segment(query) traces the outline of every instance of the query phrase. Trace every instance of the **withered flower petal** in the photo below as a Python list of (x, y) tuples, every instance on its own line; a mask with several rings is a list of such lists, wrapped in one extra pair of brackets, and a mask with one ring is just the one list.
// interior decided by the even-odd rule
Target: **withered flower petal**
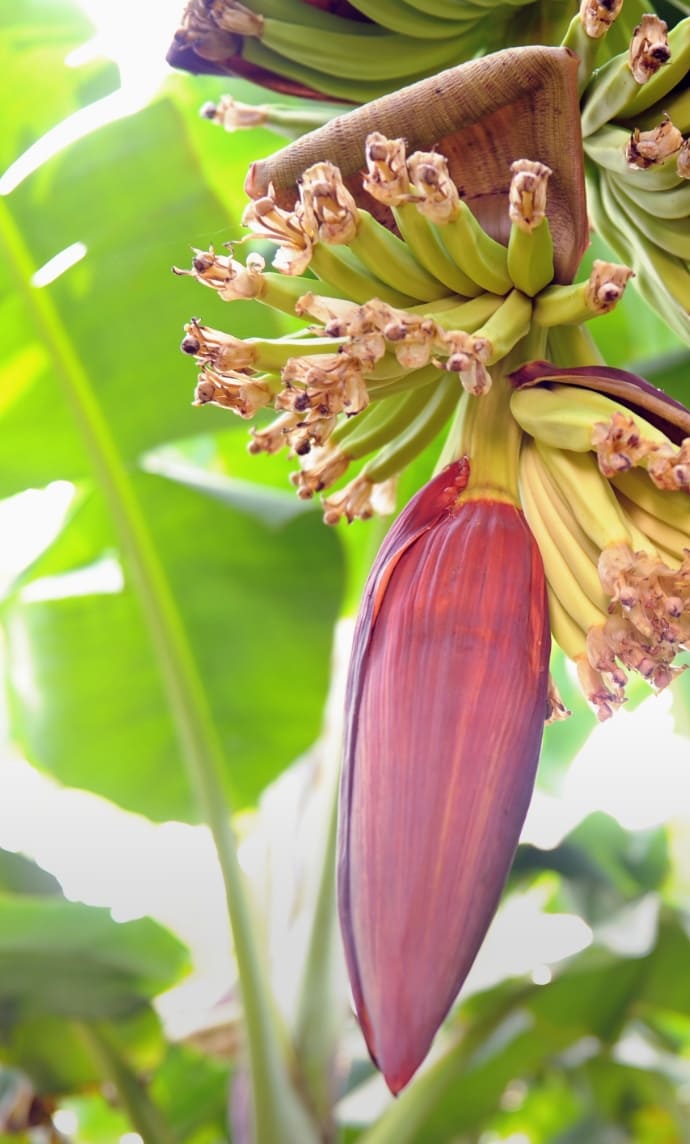
[(447, 467), (415, 496), (390, 530), (372, 569), (356, 626), (348, 686), (345, 747), (339, 822), (338, 871), (340, 919), (355, 1005), (369, 1050), (393, 1093), (404, 1087), (418, 1068), (470, 968), (489, 925), (508, 874), (532, 791), (547, 708), (550, 640), (544, 573), (540, 554), (519, 508), (504, 501), (460, 499), (470, 466), (466, 458)]

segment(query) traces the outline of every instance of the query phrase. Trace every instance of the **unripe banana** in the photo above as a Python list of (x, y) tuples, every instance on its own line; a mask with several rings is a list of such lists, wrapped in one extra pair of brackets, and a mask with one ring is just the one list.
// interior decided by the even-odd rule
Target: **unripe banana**
[(571, 511), (573, 516), (584, 532), (600, 550), (613, 543), (626, 543), (635, 548), (642, 546), (645, 540), (628, 522), (607, 479), (603, 477), (592, 454), (555, 449), (538, 442), (536, 450)]
[(359, 208), (357, 213), (359, 222), (356, 233), (349, 244), (353, 253), (358, 256), (370, 272), (379, 276), (390, 287), (403, 290), (419, 301), (429, 302), (447, 296), (448, 288), (425, 270), (413, 255), (407, 245), (366, 211)]
[(310, 267), (320, 280), (318, 284), (319, 292), (325, 287), (324, 293), (334, 290), (341, 296), (361, 305), (374, 297), (393, 306), (405, 308), (415, 303), (415, 298), (401, 290), (393, 288), (369, 272), (365, 265), (345, 246), (331, 247), (319, 242), (313, 249), (311, 258)]
[(355, 417), (341, 423), (331, 434), (331, 440), (336, 444), (353, 460), (363, 457), (384, 445), (410, 424), (419, 414), (429, 400), (430, 395), (429, 388), (434, 383), (432, 379), (425, 384), (405, 393), (385, 397), (373, 403)]
[(404, 240), (419, 262), (434, 278), (456, 293), (471, 298), (482, 293), (482, 286), (463, 270), (446, 249), (440, 236), (426, 217), (418, 211), (413, 202), (406, 202), (393, 207), (393, 213), (399, 230)]
[(544, 328), (574, 324), (578, 325), (596, 316), (608, 313), (621, 298), (626, 285), (633, 272), (627, 267), (596, 260), (588, 281), (562, 286), (551, 286), (542, 291), (535, 300), (534, 321)]
[(685, 491), (662, 491), (655, 486), (646, 473), (638, 468), (633, 468), (615, 476), (612, 480), (613, 487), (641, 508), (648, 514), (679, 530), (690, 539), (690, 498)]
[(690, 551), (690, 532), (684, 532), (673, 525), (646, 511), (619, 491), (617, 497), (625, 514), (645, 539), (645, 543), (638, 545), (638, 548), (644, 548), (648, 551), (658, 548), (663, 559), (669, 558), (677, 564), (681, 563), (685, 551)]
[(613, 125), (608, 125), (603, 127), (584, 141), (585, 155), (597, 166), (609, 171), (625, 182), (649, 191), (657, 192), (675, 188), (681, 185), (681, 179), (678, 174), (675, 155), (670, 155), (664, 160), (642, 169), (632, 167), (625, 156), (631, 138), (629, 130)]
[(363, 467), (362, 474), (370, 481), (376, 483), (384, 481), (397, 473), (419, 454), (441, 431), (449, 419), (461, 396), (461, 390), (456, 376), (446, 375), (433, 387), (433, 392), (424, 403), (416, 418), (405, 427), (400, 434), (380, 449), (376, 456)]
[[(638, 89), (621, 110), (620, 118), (636, 119), (639, 115), (667, 96), (678, 84), (682, 83), (690, 69), (690, 16), (677, 24), (668, 33), (668, 44), (670, 51), (670, 59), (648, 82)], [(670, 113), (670, 108), (663, 108)]]
[(668, 439), (663, 432), (637, 414), (633, 416), (628, 408), (594, 390), (569, 386), (555, 385), (549, 388), (538, 386), (516, 390), (510, 400), (511, 413), (523, 430), (539, 441), (556, 449), (565, 449), (580, 453), (592, 450), (592, 432), (597, 423), (609, 423), (616, 412), (633, 421), (641, 437), (654, 443), (668, 445)]
[(634, 33), (629, 52), (615, 56), (596, 72), (586, 90), (584, 97), (582, 117), (582, 131), (585, 138), (613, 119), (625, 116), (629, 106), (635, 104), (641, 85), (649, 83), (656, 72), (666, 64), (671, 55), (666, 34), (666, 24), (655, 15), (644, 15)]
[(535, 296), (553, 280), (554, 272), (553, 242), (546, 211), (546, 189), (551, 170), (544, 164), (522, 159), (511, 164), (512, 179), (509, 197), (509, 210), (511, 227), (507, 251), (507, 267), (510, 277), (516, 288), (526, 295)]
[(475, 330), (475, 335), (484, 339), (490, 343), (491, 349), (486, 364), (491, 365), (505, 357), (529, 331), (532, 319), (532, 300), (517, 289), (513, 289), (488, 320)]
[(591, 549), (584, 545), (573, 519), (561, 497), (553, 497), (553, 486), (539, 459), (535, 446), (528, 442), (523, 448), (520, 460), (520, 495), (528, 522), (540, 548), (549, 585), (573, 620), (586, 632), (592, 625), (604, 622), (607, 616), (608, 601), (599, 580), (596, 562), (592, 557)]
[(608, 179), (611, 188), (618, 188), (642, 210), (651, 214), (658, 219), (680, 220), (686, 222), (690, 214), (690, 180), (684, 180), (677, 187), (660, 191), (647, 190), (635, 181), (620, 179), (616, 176), (610, 175)]
[(506, 294), (513, 284), (508, 269), (508, 253), (506, 248), (486, 232), (466, 202), (459, 200), (455, 215), (444, 225), (432, 224), (443, 247), (459, 268), (482, 289), (495, 294)]

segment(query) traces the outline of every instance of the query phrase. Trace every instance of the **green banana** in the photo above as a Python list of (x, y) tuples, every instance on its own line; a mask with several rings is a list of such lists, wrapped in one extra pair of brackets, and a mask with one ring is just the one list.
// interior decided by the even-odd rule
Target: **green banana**
[(609, 175), (608, 180), (612, 189), (616, 189), (632, 200), (637, 207), (659, 219), (680, 220), (687, 220), (690, 215), (690, 180), (683, 180), (676, 188), (659, 191), (647, 190), (635, 181), (620, 179), (616, 176)]
[(546, 215), (539, 225), (528, 232), (513, 221), (511, 228), (507, 251), (507, 265), (511, 280), (518, 290), (531, 297), (535, 296), (553, 280), (554, 274), (553, 243), (549, 222)]
[(689, 218), (670, 220), (661, 218), (644, 210), (619, 187), (609, 183), (610, 194), (614, 198), (629, 221), (641, 234), (643, 241), (650, 242), (682, 261), (690, 261), (690, 222)]
[(564, 286), (551, 286), (542, 291), (535, 300), (534, 321), (545, 328), (578, 324), (609, 312), (621, 298), (627, 282), (632, 273), (629, 268), (595, 260), (589, 280)]
[[(260, 35), (263, 46), (300, 65), (357, 82), (402, 81), (419, 74), (422, 69), (427, 72), (440, 70), (457, 62), (458, 47), (454, 39), (420, 41), (419, 37), (383, 31), (373, 25), (369, 33), (332, 31), (321, 29), (313, 36), (305, 35), (304, 25), (290, 23), (281, 19), (264, 18)], [(247, 48), (252, 44), (247, 38), (242, 54), (248, 59)]]
[(380, 277), (389, 287), (398, 288), (402, 284), (406, 293), (412, 295), (416, 300), (429, 302), (447, 296), (449, 288), (436, 279), (422, 267), (404, 242), (363, 209), (357, 208), (358, 224), (356, 234), (348, 245), (353, 254), (358, 257), (371, 273)]
[(578, 524), (584, 532), (599, 549), (604, 549), (608, 544), (623, 542), (637, 548), (644, 546), (644, 539), (626, 518), (608, 481), (602, 476), (593, 454), (556, 449), (537, 442), (537, 449), (540, 457)]
[(423, 13), (406, 3), (401, 3), (397, 0), (350, 0), (351, 6), (387, 30), (422, 39), (438, 39), (461, 36), (476, 23), (476, 16), (463, 16), (461, 12), (455, 19), (437, 18), (431, 13)]
[[(249, 63), (278, 75), (283, 76), (317, 92), (348, 103), (355, 102), (364, 103), (376, 100), (391, 93), (391, 81), (373, 78), (369, 80), (344, 78), (337, 69), (331, 72), (302, 64), (271, 49), (263, 42), (253, 38), (248, 38), (243, 41), (242, 58)], [(406, 85), (428, 77), (429, 69), (421, 68), (416, 74), (404, 76)], [(309, 63), (315, 62), (313, 57)]]
[(638, 468), (633, 468), (612, 478), (612, 484), (615, 489), (650, 515), (670, 526), (677, 529), (687, 536), (690, 546), (690, 497), (684, 491), (662, 491), (655, 486), (646, 473)]
[(409, 425), (419, 414), (429, 399), (429, 389), (433, 381), (409, 391), (385, 397), (371, 404), (362, 412), (355, 417), (342, 422), (331, 434), (331, 440), (336, 444), (353, 460), (359, 459), (383, 446)]
[(438, 383), (442, 375), (438, 367), (430, 363), (425, 366), (415, 370), (408, 369), (400, 373), (397, 378), (392, 378), (388, 380), (377, 380), (375, 370), (367, 376), (367, 389), (372, 401), (426, 386), (431, 383)]
[(685, 263), (648, 242), (630, 222), (611, 192), (606, 179), (599, 181), (588, 180), (588, 198), (594, 222), (603, 239), (614, 249), (618, 251), (636, 272), (635, 286), (640, 294), (684, 341), (690, 342), (690, 273)]
[(527, 521), (538, 543), (549, 585), (571, 618), (586, 632), (592, 625), (605, 622), (608, 604), (590, 548), (582, 545), (579, 532), (571, 526), (575, 523), (560, 495), (554, 496), (553, 487), (533, 444), (527, 443), (522, 450), (520, 460), (520, 494)]
[[(595, 72), (584, 94), (582, 116), (582, 130), (584, 139), (615, 118), (624, 117), (628, 106), (634, 106), (642, 85), (647, 86), (671, 56), (666, 33), (666, 25), (657, 15), (643, 15), (640, 26), (636, 29), (629, 51), (614, 57)], [(657, 101), (653, 96), (649, 105)]]
[(328, 286), (326, 293), (331, 289), (337, 290), (341, 296), (359, 304), (363, 304), (375, 297), (393, 306), (404, 308), (415, 302), (414, 298), (397, 289), (392, 288), (370, 273), (359, 258), (355, 256), (349, 248), (341, 246), (331, 247), (322, 243), (316, 243), (312, 252), (310, 267), (320, 280), (317, 284), (320, 292), (324, 283)]
[[(625, 103), (618, 118), (635, 119), (669, 94), (678, 84), (682, 83), (690, 69), (690, 16), (677, 24), (668, 33), (668, 42), (670, 50), (670, 60), (662, 68), (634, 93), (632, 98)], [(669, 113), (673, 119), (670, 108), (664, 107)]]
[(575, 54), (579, 61), (578, 72), (578, 94), (582, 95), (589, 82), (597, 62), (601, 46), (601, 38), (588, 35), (585, 29), (581, 12), (578, 12), (573, 16), (560, 45), (569, 49)]
[(557, 449), (564, 449), (579, 453), (591, 451), (593, 428), (599, 423), (609, 423), (615, 413), (623, 414), (628, 419), (632, 418), (641, 438), (656, 444), (669, 444), (664, 433), (638, 415), (633, 416), (628, 408), (595, 390), (559, 385), (549, 387), (537, 386), (515, 390), (510, 399), (511, 413), (523, 430), (541, 443)]
[(514, 288), (485, 323), (474, 331), (475, 337), (484, 339), (490, 343), (491, 351), (485, 362), (488, 366), (504, 358), (529, 331), (532, 318), (532, 300)]
[(462, 392), (456, 376), (448, 374), (441, 378), (430, 397), (426, 400), (416, 418), (397, 436), (381, 449), (364, 467), (361, 472), (370, 482), (379, 483), (396, 474), (418, 455), (441, 431), (457, 405)]
[(604, 360), (594, 341), (590, 332), (586, 327), (574, 325), (552, 327), (548, 330), (547, 357), (555, 364), (563, 367), (578, 366), (590, 366), (596, 364), (604, 364)]
[(656, 103), (645, 112), (627, 121), (631, 128), (635, 127), (644, 130), (653, 128), (659, 123), (664, 115), (668, 116), (672, 122), (684, 135), (690, 131), (690, 88), (683, 87)]
[(667, 556), (677, 563), (681, 562), (685, 551), (690, 550), (690, 532), (684, 532), (673, 525), (648, 512), (639, 505), (619, 492), (618, 499), (623, 510), (639, 532), (645, 537), (646, 543), (638, 546), (648, 550), (658, 548), (662, 556)]
[(482, 293), (482, 287), (459, 267), (446, 250), (433, 226), (425, 216), (420, 213), (412, 202), (406, 202), (392, 208), (395, 220), (403, 239), (418, 261), (434, 278), (456, 293), (470, 298)]
[(432, 223), (432, 228), (443, 248), (463, 273), (476, 283), (478, 287), (494, 294), (506, 294), (514, 284), (508, 269), (508, 252), (505, 246), (493, 239), (483, 228), (467, 204), (462, 199), (458, 201), (456, 214), (445, 224)]

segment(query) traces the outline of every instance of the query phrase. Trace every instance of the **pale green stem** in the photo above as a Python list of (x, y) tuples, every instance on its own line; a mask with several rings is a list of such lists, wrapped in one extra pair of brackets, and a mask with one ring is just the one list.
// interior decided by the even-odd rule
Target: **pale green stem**
[(519, 505), (518, 482), (518, 468), (522, 431), (510, 413), (511, 386), (506, 375), (525, 362), (543, 356), (546, 343), (546, 331), (534, 325), (528, 334), (497, 364), (491, 367), (492, 385), (488, 392), (479, 396), (464, 395), (457, 415), (444, 446), (437, 469), (460, 457), (467, 456), (470, 462), (470, 475), (468, 485), (462, 496), (468, 498), (486, 494), (489, 499), (505, 499)]
[(132, 1126), (147, 1144), (176, 1144), (178, 1138), (159, 1107), (151, 1099), (145, 1087), (130, 1066), (107, 1032), (90, 1023), (79, 1022), (78, 1027), (81, 1038), (101, 1070), (103, 1076), (116, 1090), (121, 1108), (126, 1114)]
[(97, 480), (111, 512), (133, 587), (137, 593), (167, 693), (170, 708), (200, 811), (213, 835), (224, 882), (245, 1013), (254, 1099), (256, 1144), (291, 1144), (298, 1138), (308, 1144), (316, 1137), (291, 1086), (269, 992), (250, 922), (248, 905), (221, 776), (226, 762), (197, 665), (177, 605), (127, 469), (87, 373), (73, 347), (48, 291), (31, 287), (32, 259), (8, 210), (0, 200), (0, 242), (37, 331), (38, 339), (51, 355), (54, 373), (85, 442)]
[(322, 856), (321, 877), (307, 953), (302, 971), (302, 980), (295, 1027), (295, 1047), (300, 1073), (311, 1104), (321, 1123), (327, 1131), (332, 1118), (334, 1054), (338, 1033), (334, 1010), (333, 969), (335, 934), (335, 859), (337, 816), (337, 782), (329, 775), (329, 781), (332, 787), (328, 829)]

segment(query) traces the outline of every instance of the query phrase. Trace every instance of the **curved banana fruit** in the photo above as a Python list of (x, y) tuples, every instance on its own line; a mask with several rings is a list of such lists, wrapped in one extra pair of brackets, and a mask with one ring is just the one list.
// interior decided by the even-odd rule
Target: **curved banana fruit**
[(625, 180), (610, 174), (607, 178), (612, 189), (618, 189), (640, 209), (659, 219), (678, 220), (687, 220), (690, 216), (690, 180), (683, 180), (677, 187), (660, 191), (647, 190), (635, 180)]
[(528, 442), (523, 448), (520, 459), (520, 493), (527, 521), (539, 545), (549, 586), (572, 619), (586, 632), (592, 625), (606, 622), (608, 602), (598, 575), (596, 558), (591, 547), (583, 545), (580, 532), (560, 495), (553, 496), (553, 486), (541, 463), (535, 446)]
[(483, 287), (456, 262), (444, 246), (441, 238), (429, 220), (418, 211), (413, 202), (406, 202), (393, 207), (393, 214), (402, 237), (421, 265), (440, 282), (455, 293), (471, 298), (482, 293)]
[(508, 252), (505, 246), (493, 239), (483, 228), (467, 204), (460, 199), (455, 215), (444, 224), (434, 223), (432, 226), (442, 246), (458, 267), (482, 289), (495, 294), (506, 294), (514, 283), (508, 269)]
[(535, 296), (553, 280), (554, 274), (553, 241), (546, 212), (547, 182), (552, 172), (549, 167), (539, 162), (522, 159), (511, 164), (512, 178), (509, 195), (509, 213), (511, 225), (507, 251), (507, 270), (516, 288), (526, 295)]
[(373, 483), (379, 483), (393, 476), (418, 455), (438, 434), (446, 424), (461, 397), (462, 391), (455, 375), (445, 375), (438, 383), (415, 419), (407, 425), (401, 433), (386, 444), (371, 461), (367, 462), (361, 472), (363, 477)]
[(690, 260), (690, 218), (670, 220), (662, 218), (643, 209), (620, 185), (609, 181), (608, 186), (609, 192), (633, 227), (640, 232), (643, 241), (651, 242), (662, 250), (683, 261)]
[(429, 386), (434, 384), (433, 378), (425, 384), (405, 393), (384, 397), (372, 403), (356, 417), (340, 424), (333, 432), (330, 439), (352, 460), (359, 459), (379, 448), (407, 426), (412, 418), (416, 418), (429, 400)]
[[(650, 108), (660, 100), (664, 99), (675, 87), (683, 81), (690, 69), (690, 17), (682, 20), (669, 31), (667, 37), (670, 54), (670, 60), (641, 87), (634, 93), (633, 97), (624, 104), (618, 117), (633, 119)], [(663, 108), (671, 114), (670, 108)]]
[(328, 292), (326, 287), (336, 289), (339, 295), (359, 304), (364, 303), (375, 297), (393, 306), (404, 308), (415, 303), (415, 298), (385, 283), (379, 278), (374, 276), (349, 248), (343, 246), (333, 247), (318, 242), (313, 249), (310, 263), (310, 267), (320, 280), (317, 284), (320, 291)]
[[(630, 106), (634, 107), (639, 99), (640, 89), (649, 85), (654, 77), (667, 63), (671, 55), (664, 21), (654, 14), (643, 15), (639, 26), (635, 29), (629, 51), (615, 56), (595, 72), (584, 94), (582, 117), (582, 131), (585, 138), (613, 119), (625, 117)], [(649, 106), (659, 97), (652, 95)]]
[(610, 398), (594, 390), (578, 388), (575, 396), (572, 386), (555, 385), (549, 388), (538, 386), (516, 390), (510, 398), (511, 413), (523, 430), (538, 441), (555, 449), (564, 449), (583, 454), (592, 450), (592, 434), (596, 423), (609, 423), (615, 413), (622, 413), (628, 419), (633, 421), (641, 437), (654, 443), (668, 445), (668, 440), (662, 431)]
[(541, 443), (537, 443), (537, 452), (581, 529), (600, 550), (613, 543), (626, 543), (634, 547), (642, 546), (644, 538), (634, 534), (636, 530), (631, 528), (607, 479), (601, 474), (593, 454), (554, 449)]
[(644, 189), (655, 192), (676, 188), (681, 185), (682, 180), (678, 173), (675, 155), (671, 155), (663, 161), (642, 169), (632, 167), (626, 157), (626, 150), (630, 141), (630, 132), (621, 127), (609, 124), (584, 140), (585, 154), (593, 164), (610, 172), (626, 182)]
[(690, 544), (690, 497), (684, 491), (660, 491), (644, 472), (636, 467), (612, 477), (612, 484), (615, 489), (650, 515), (678, 530), (687, 537)]
[(658, 549), (663, 559), (669, 558), (677, 564), (681, 563), (685, 552), (690, 550), (690, 533), (682, 531), (673, 525), (648, 512), (619, 491), (617, 497), (624, 512), (644, 538), (645, 542), (637, 546), (648, 551)]

